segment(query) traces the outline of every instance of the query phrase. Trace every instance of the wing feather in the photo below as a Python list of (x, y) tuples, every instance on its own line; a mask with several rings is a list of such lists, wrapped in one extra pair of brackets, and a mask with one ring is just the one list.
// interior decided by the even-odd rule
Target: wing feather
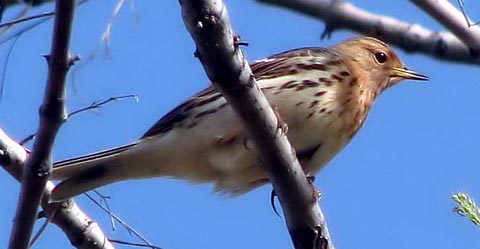
[[(256, 61), (250, 64), (251, 69), (257, 80), (271, 78), (277, 76), (283, 72), (287, 72), (297, 65), (299, 57), (314, 57), (322, 54), (324, 57), (328, 52), (331, 56), (332, 51), (322, 48), (312, 47), (295, 49), (276, 54), (261, 60)], [(172, 129), (177, 124), (185, 120), (188, 116), (188, 111), (192, 109), (196, 106), (203, 100), (208, 97), (215, 96), (220, 94), (216, 88), (212, 85), (193, 96), (183, 103), (168, 113), (159, 120), (141, 137), (142, 139), (164, 133)]]

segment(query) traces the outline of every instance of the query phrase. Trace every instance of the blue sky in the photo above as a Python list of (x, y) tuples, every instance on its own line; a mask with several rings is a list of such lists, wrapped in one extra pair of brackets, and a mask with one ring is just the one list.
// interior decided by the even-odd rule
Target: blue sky
[[(451, 212), (454, 204), (449, 195), (463, 189), (480, 200), (479, 178), (480, 118), (479, 112), (480, 84), (477, 67), (436, 61), (421, 54), (409, 54), (395, 49), (408, 67), (430, 76), (430, 82), (404, 82), (385, 92), (376, 102), (364, 127), (353, 140), (317, 177), (316, 184), (323, 194), (321, 202), (336, 248), (438, 248), (470, 248), (479, 243), (479, 230), (468, 221)], [(96, 101), (119, 95), (137, 94), (140, 101), (126, 100), (110, 104), (98, 111), (77, 115), (61, 127), (54, 149), (54, 159), (59, 160), (125, 144), (136, 140), (159, 118), (187, 98), (207, 86), (208, 81), (200, 64), (193, 54), (195, 46), (184, 26), (177, 1), (135, 1), (135, 11), (129, 10), (130, 0), (114, 22), (108, 57), (102, 47), (95, 59), (88, 64), (83, 64), (98, 47), (100, 37), (107, 24), (116, 1), (90, 1), (76, 11), (71, 53), (81, 55), (84, 61), (74, 67), (75, 75), (70, 74), (68, 85), (68, 109), (72, 111)], [(166, 179), (120, 182), (99, 190), (110, 197), (109, 204), (112, 210), (140, 232), (154, 244), (167, 249), (226, 248), (291, 248), (291, 242), (283, 220), (275, 215), (269, 203), (270, 185), (238, 198), (229, 198), (211, 194), (212, 185), (191, 185), (182, 181)], [(52, 22), (47, 22), (21, 37), (14, 49), (8, 66), (3, 97), (0, 103), (0, 126), (15, 139), (20, 140), (37, 129), (38, 118), (37, 111), (42, 99), (47, 70), (46, 63), (40, 55), (49, 53)], [(319, 40), (324, 26), (320, 21), (281, 9), (259, 5), (252, 1), (227, 1), (234, 29), (251, 45), (243, 49), (250, 60), (260, 59), (274, 53), (302, 46), (329, 46), (357, 34), (345, 31), (335, 32), (330, 40)], [(438, 30), (443, 29), (433, 20), (410, 3), (402, 1), (351, 1), (359, 7)], [(6, 247), (15, 209), (19, 186), (6, 172), (0, 174), (0, 203), (0, 248)], [(110, 238), (139, 242), (119, 225), (112, 231), (108, 216), (81, 195), (77, 200), (83, 209), (98, 222)], [(59, 229), (51, 225), (33, 248), (68, 248), (69, 242)], [(469, 0), (466, 7), (473, 15), (480, 5)], [(7, 45), (0, 46), (0, 60), (6, 56)], [(13, 10), (5, 16), (12, 17)], [(46, 6), (37, 11), (47, 10)]]

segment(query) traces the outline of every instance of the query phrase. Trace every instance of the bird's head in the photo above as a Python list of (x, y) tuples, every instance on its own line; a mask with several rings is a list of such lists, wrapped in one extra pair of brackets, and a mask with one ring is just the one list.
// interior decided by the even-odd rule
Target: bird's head
[(424, 75), (411, 70), (407, 69), (404, 64), (392, 50), (383, 42), (375, 38), (369, 37), (361, 37), (349, 39), (332, 47), (347, 65), (354, 75), (358, 75), (364, 79), (359, 82), (365, 82), (370, 90), (378, 93), (404, 79), (419, 80), (428, 80), (428, 77)]

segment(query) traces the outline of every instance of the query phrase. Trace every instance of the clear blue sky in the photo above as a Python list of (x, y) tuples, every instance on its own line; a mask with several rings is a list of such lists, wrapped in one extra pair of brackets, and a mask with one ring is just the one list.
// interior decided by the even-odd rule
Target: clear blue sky
[[(421, 54), (408, 54), (396, 49), (407, 66), (430, 76), (428, 83), (405, 82), (389, 90), (379, 97), (365, 125), (352, 142), (318, 175), (316, 184), (323, 193), (322, 205), (336, 248), (388, 248), (393, 249), (416, 248), (471, 248), (479, 244), (479, 230), (468, 221), (451, 212), (454, 204), (449, 195), (459, 190), (467, 191), (480, 200), (479, 178), (480, 174), (480, 112), (479, 108), (480, 84), (478, 67), (436, 61)], [(135, 1), (135, 12), (129, 10), (130, 0), (113, 25), (109, 57), (104, 57), (104, 50), (88, 65), (79, 64), (72, 69), (82, 68), (68, 82), (68, 105), (70, 112), (96, 101), (124, 94), (138, 94), (140, 101), (126, 100), (108, 105), (99, 111), (81, 114), (68, 121), (59, 132), (54, 150), (55, 161), (129, 143), (141, 136), (155, 121), (186, 98), (207, 86), (208, 81), (198, 60), (193, 57), (194, 45), (182, 22), (178, 1)], [(283, 220), (275, 215), (269, 203), (270, 186), (263, 187), (242, 197), (232, 199), (211, 194), (212, 185), (193, 185), (177, 180), (153, 179), (118, 183), (99, 189), (102, 193), (111, 197), (109, 204), (113, 211), (134, 227), (153, 243), (166, 249), (229, 248), (291, 248), (291, 242)], [(52, 22), (48, 22), (22, 36), (14, 48), (7, 72), (3, 97), (0, 103), (0, 126), (15, 139), (20, 140), (37, 129), (37, 111), (43, 95), (47, 67), (41, 55), (49, 52)], [(252, 1), (227, 1), (234, 28), (251, 45), (243, 50), (251, 61), (277, 52), (303, 46), (328, 46), (358, 34), (344, 31), (335, 32), (330, 40), (323, 41), (319, 39), (324, 26), (322, 22), (284, 10), (260, 5)], [(91, 1), (78, 9), (75, 18), (71, 52), (82, 56), (84, 62), (96, 49), (116, 1)], [(435, 21), (406, 1), (353, 1), (358, 6), (375, 12), (418, 23), (432, 29), (442, 29)], [(0, 172), (0, 242), (0, 248), (6, 248), (20, 186), (6, 172)], [(112, 232), (108, 216), (82, 196), (76, 199), (87, 213), (98, 222), (111, 238), (139, 242), (119, 225)], [(69, 248), (69, 242), (59, 229), (51, 225), (33, 248)], [(473, 15), (480, 6), (475, 1), (467, 1), (467, 7)], [(6, 56), (7, 45), (0, 46), (0, 60)]]

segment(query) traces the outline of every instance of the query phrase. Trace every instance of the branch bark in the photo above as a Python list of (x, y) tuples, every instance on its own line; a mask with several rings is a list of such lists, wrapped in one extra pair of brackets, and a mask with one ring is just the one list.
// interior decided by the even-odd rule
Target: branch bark
[(21, 249), (29, 247), (29, 242), (33, 229), (41, 199), (45, 189), (52, 166), (51, 151), (54, 142), (55, 136), (66, 117), (65, 106), (65, 80), (68, 69), (73, 62), (69, 55), (68, 50), (69, 46), (71, 29), (75, 6), (75, 0), (57, 0), (55, 10), (56, 15), (55, 17), (51, 50), (51, 54), (47, 58), (49, 70), (46, 89), (44, 99), (40, 111), (40, 123), (36, 138), (31, 155), (28, 158), (23, 173), (20, 195), (15, 217), (15, 222), (12, 231), (9, 243), (9, 249)]
[(231, 27), (226, 7), (221, 0), (180, 0), (183, 18), (186, 26), (197, 46), (196, 56), (200, 59), (209, 78), (222, 93), (236, 112), (244, 121), (263, 160), (265, 169), (280, 201), (285, 215), (288, 228), (295, 248), (334, 248), (327, 229), (324, 217), (314, 197), (313, 189), (308, 181), (282, 128), (275, 114), (257, 85), (248, 63), (235, 42), (236, 38)]
[(255, 0), (260, 3), (277, 6), (298, 12), (324, 21), (326, 25), (325, 31), (322, 37), (329, 36), (334, 30), (345, 29), (353, 30), (366, 35), (377, 37), (389, 43), (397, 46), (408, 52), (418, 52), (426, 54), (437, 59), (453, 62), (457, 62), (480, 65), (480, 57), (474, 55), (466, 45), (452, 33), (433, 31), (419, 25), (405, 22), (389, 17), (373, 14), (358, 8), (346, 1), (338, 0)]
[[(46, 216), (50, 221), (58, 226), (68, 237), (72, 245), (77, 248), (92, 249), (114, 249), (113, 245), (108, 240), (99, 226), (84, 213), (73, 200), (68, 200), (61, 203), (49, 203), (48, 201), (51, 191), (54, 187), (53, 183), (48, 181), (45, 188), (41, 204)], [(16, 179), (20, 181), (22, 177), (23, 167), (27, 157), (27, 153), (24, 148), (7, 136), (4, 131), (0, 129), (0, 165)]]
[(472, 56), (476, 56), (478, 58), (480, 55), (480, 27), (474, 26), (469, 27), (463, 14), (448, 1), (444, 0), (409, 0), (412, 2), (431, 16), (447, 28), (466, 44), (468, 47)]

